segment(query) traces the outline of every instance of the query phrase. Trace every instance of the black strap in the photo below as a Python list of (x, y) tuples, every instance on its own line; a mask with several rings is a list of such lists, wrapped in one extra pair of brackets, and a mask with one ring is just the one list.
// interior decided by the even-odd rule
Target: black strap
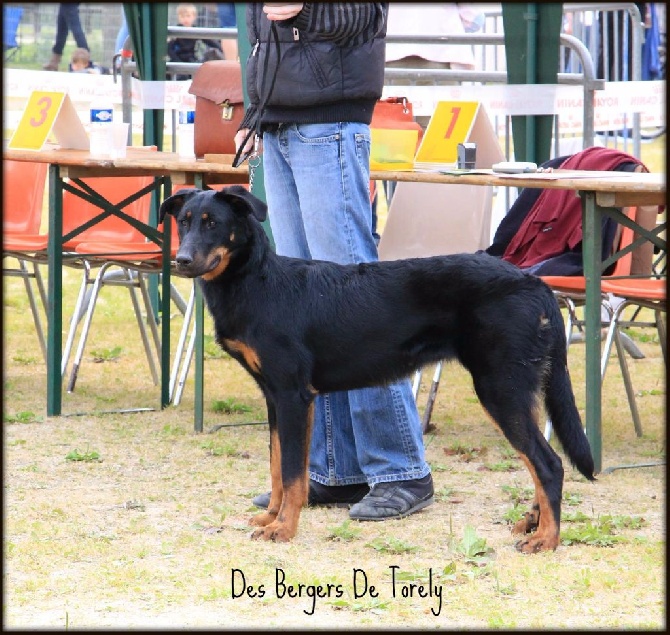
[[(275, 21), (272, 21), (267, 45), (269, 50), (273, 39), (275, 44), (277, 60), (277, 66), (272, 76), (269, 88), (264, 97), (261, 98), (257, 109), (255, 126), (251, 127), (244, 140), (240, 145), (235, 155), (233, 162), (233, 167), (238, 167), (252, 155), (257, 148), (257, 144), (249, 151), (242, 154), (247, 143), (253, 134), (260, 138), (261, 134), (261, 122), (263, 112), (271, 96), (276, 82), (277, 72), (280, 62), (281, 50), (277, 33)], [(261, 93), (263, 92), (268, 74), (269, 58), (269, 54), (266, 54), (263, 66), (263, 73), (260, 87)]]

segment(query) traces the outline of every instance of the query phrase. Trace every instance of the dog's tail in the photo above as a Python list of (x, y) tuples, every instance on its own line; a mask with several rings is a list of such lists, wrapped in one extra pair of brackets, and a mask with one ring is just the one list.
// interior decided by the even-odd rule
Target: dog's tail
[(554, 333), (553, 341), (553, 349), (550, 356), (550, 363), (545, 382), (545, 405), (554, 430), (563, 448), (571, 462), (587, 479), (594, 480), (594, 461), (575, 401), (567, 364), (567, 350), (564, 325), (558, 304), (552, 294), (547, 311), (551, 329)]

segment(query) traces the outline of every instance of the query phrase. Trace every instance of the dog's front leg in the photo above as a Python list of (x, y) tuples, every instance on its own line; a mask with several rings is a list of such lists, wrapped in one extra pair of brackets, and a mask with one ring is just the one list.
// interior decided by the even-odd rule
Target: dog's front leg
[(283, 492), (281, 470), (281, 449), (278, 434), (276, 414), (274, 406), (270, 400), (267, 400), (267, 407), (268, 419), (270, 430), (270, 461), (271, 483), (271, 494), (269, 504), (267, 510), (252, 517), (249, 521), (251, 525), (259, 527), (264, 527), (275, 521), (280, 509), (283, 496)]
[[(290, 541), (296, 535), (302, 507), (306, 504), (308, 495), (308, 475), (307, 471), (313, 419), (313, 400), (306, 404), (297, 394), (295, 399), (289, 399), (278, 403), (276, 432), (271, 433), (271, 466), (273, 485), (270, 504), (266, 515), (271, 516), (276, 497), (275, 483), (278, 479), (281, 493), (281, 504), (278, 512), (272, 521), (253, 532), (252, 538), (282, 542)], [(279, 473), (278, 461), (281, 465)]]

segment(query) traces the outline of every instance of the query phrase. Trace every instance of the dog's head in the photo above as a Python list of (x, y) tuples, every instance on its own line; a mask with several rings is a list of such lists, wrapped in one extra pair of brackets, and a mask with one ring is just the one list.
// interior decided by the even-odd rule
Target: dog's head
[(235, 255), (240, 253), (262, 229), (256, 221), (263, 222), (267, 215), (267, 205), (241, 186), (237, 185), (217, 190), (181, 189), (163, 202), (159, 211), (159, 223), (169, 214), (175, 216), (180, 240), (180, 245), (176, 258), (177, 271), (182, 275), (193, 278), (199, 276), (208, 281), (217, 277), (228, 267)]

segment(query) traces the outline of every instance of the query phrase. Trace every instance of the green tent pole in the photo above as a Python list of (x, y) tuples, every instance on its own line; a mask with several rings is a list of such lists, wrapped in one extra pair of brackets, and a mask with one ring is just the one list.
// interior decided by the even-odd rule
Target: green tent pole
[[(563, 12), (563, 3), (502, 3), (503, 24), (504, 28), (508, 84), (555, 84), (557, 80), (559, 57), (559, 46)], [(532, 161), (541, 163), (550, 158), (553, 129), (553, 115), (540, 115), (538, 116), (512, 116), (512, 127), (515, 159), (519, 161)]]

